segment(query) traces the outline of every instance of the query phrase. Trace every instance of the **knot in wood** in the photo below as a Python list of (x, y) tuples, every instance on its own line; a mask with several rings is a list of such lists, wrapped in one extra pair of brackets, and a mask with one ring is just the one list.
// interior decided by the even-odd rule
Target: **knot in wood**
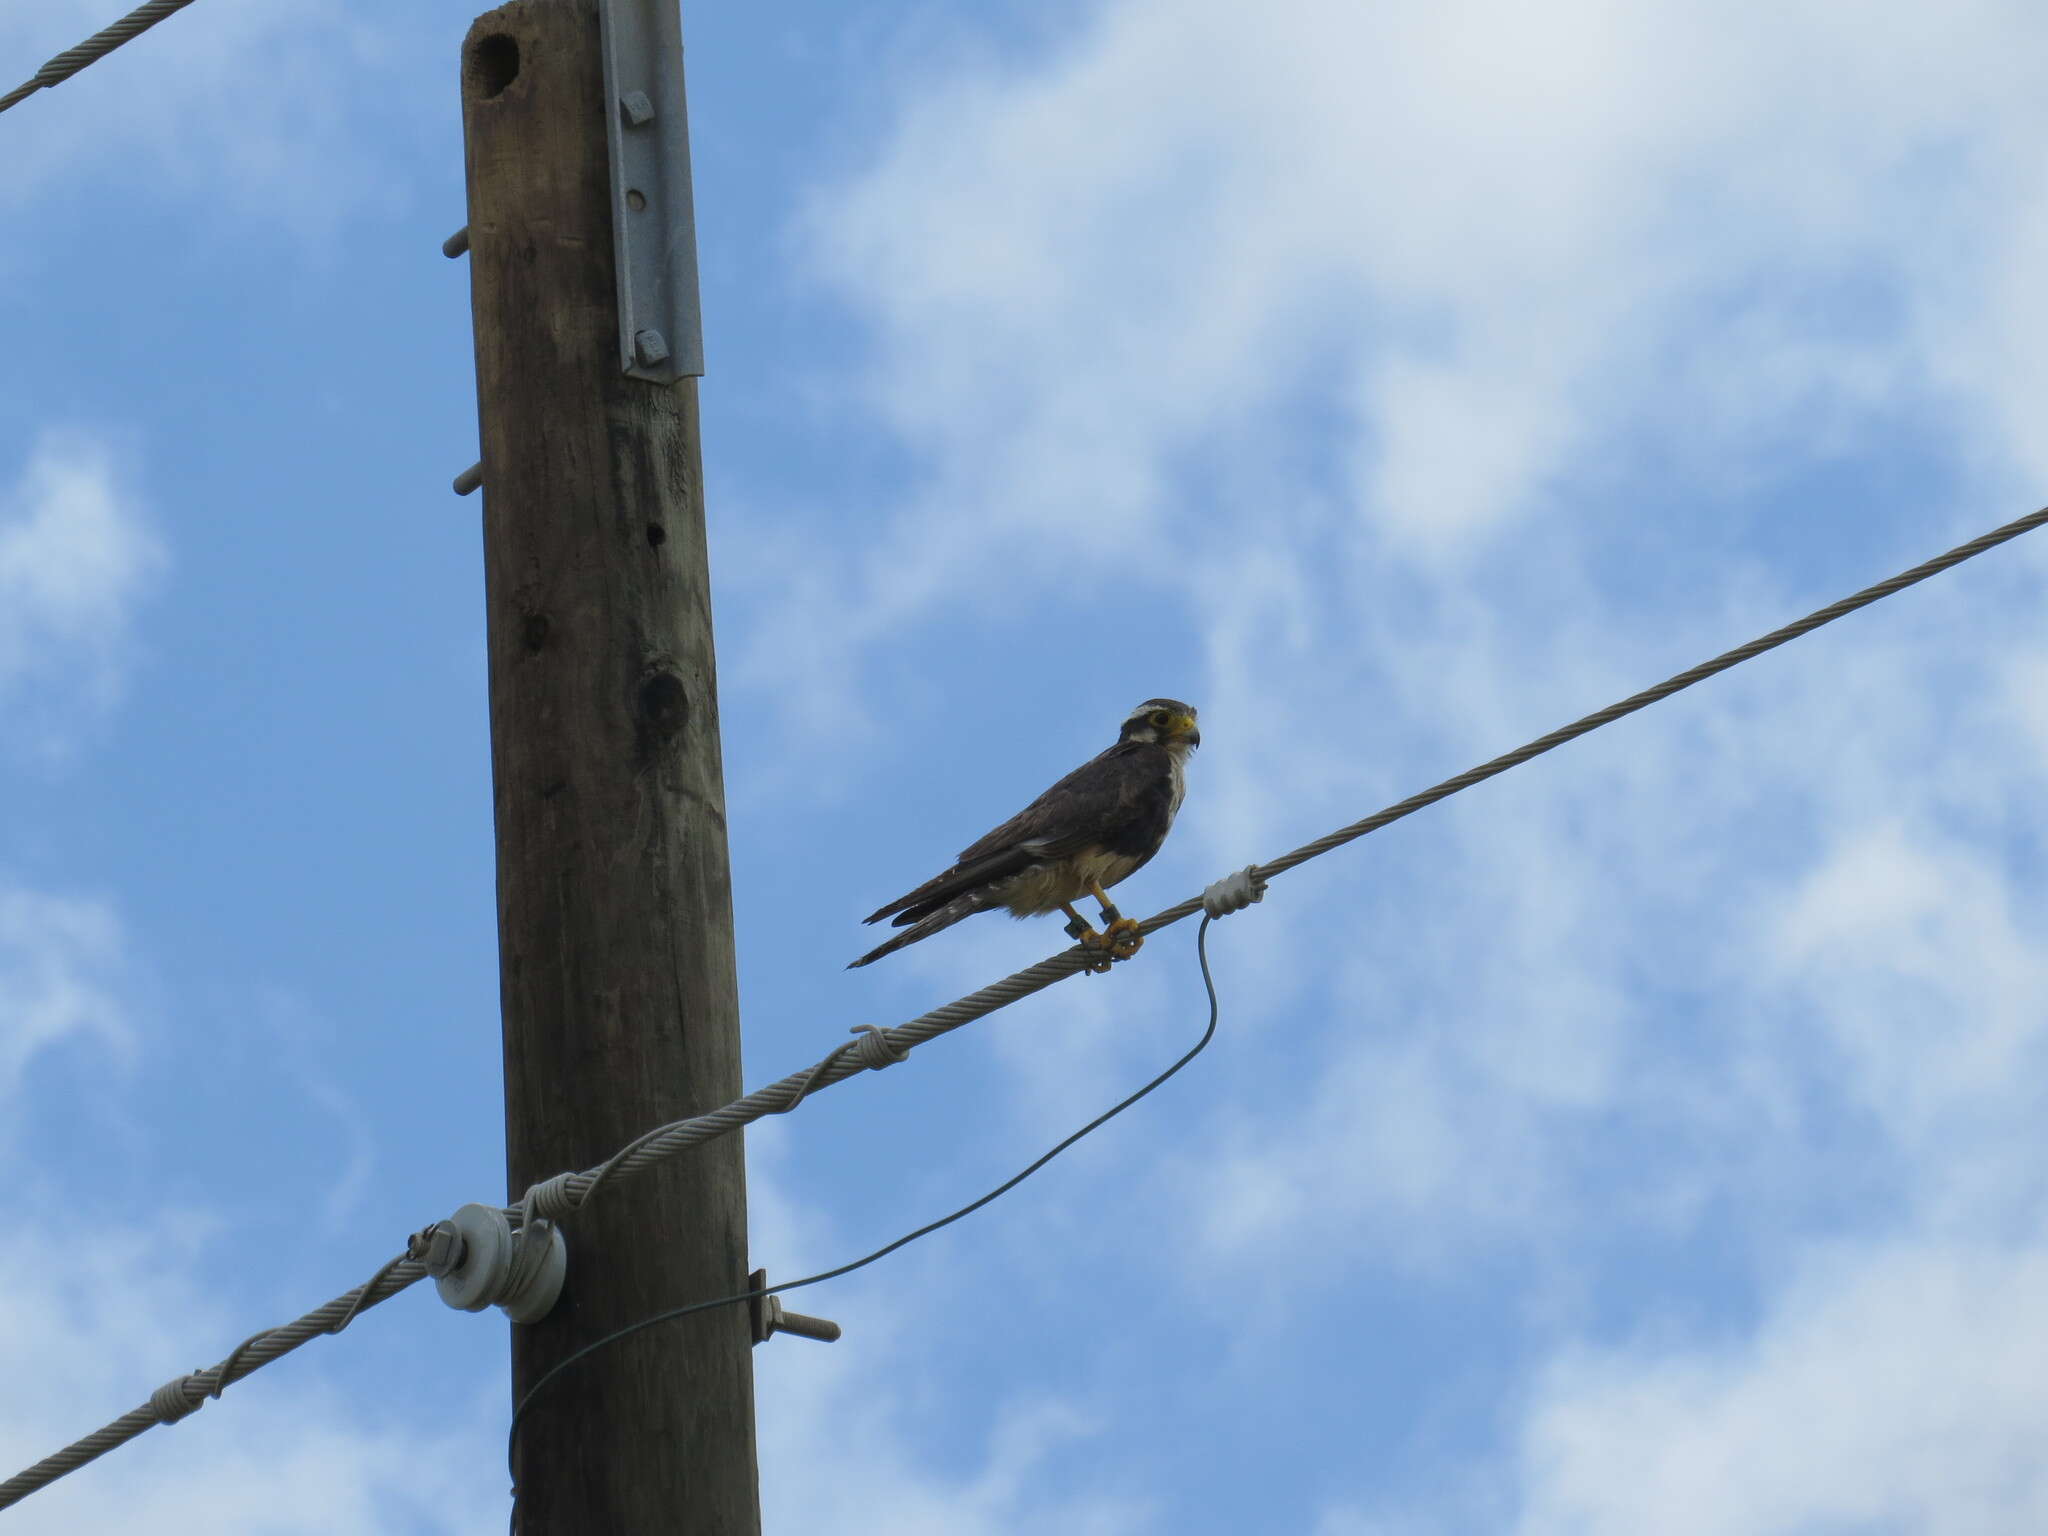
[(688, 722), (691, 702), (682, 680), (673, 672), (662, 670), (652, 672), (643, 678), (638, 687), (636, 702), (636, 730), (642, 758), (646, 758), (678, 736)]

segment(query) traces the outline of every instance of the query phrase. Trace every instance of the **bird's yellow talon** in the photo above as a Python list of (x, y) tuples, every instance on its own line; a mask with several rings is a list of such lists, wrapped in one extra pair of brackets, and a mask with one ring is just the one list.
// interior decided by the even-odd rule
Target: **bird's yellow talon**
[(1115, 955), (1108, 939), (1077, 915), (1065, 926), (1065, 930), (1082, 948), (1098, 952), (1084, 963), (1084, 970), (1094, 974), (1106, 973), (1110, 968)]
[(1127, 959), (1134, 955), (1142, 945), (1144, 938), (1138, 922), (1128, 918), (1119, 917), (1110, 924), (1100, 937), (1103, 946), (1113, 959)]

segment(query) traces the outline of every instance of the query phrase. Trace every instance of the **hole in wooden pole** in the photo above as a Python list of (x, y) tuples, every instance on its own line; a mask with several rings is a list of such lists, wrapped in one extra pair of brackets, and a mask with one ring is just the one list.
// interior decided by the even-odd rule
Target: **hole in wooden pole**
[(467, 66), (470, 83), (480, 97), (489, 98), (499, 95), (517, 78), (520, 67), (520, 55), (517, 40), (507, 34), (491, 34), (478, 39), (469, 52)]

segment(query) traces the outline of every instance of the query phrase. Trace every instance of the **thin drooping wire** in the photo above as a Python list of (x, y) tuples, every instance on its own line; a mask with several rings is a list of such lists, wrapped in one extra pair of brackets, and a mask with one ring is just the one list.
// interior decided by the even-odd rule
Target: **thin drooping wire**
[(566, 1370), (591, 1355), (645, 1329), (700, 1312), (735, 1305), (838, 1278), (865, 1267), (981, 1209), (1009, 1192), (1079, 1141), (1156, 1090), (1188, 1065), (1212, 1041), (1218, 1025), (1219, 1002), (1206, 950), (1206, 936), (1213, 918), (1205, 914), (1197, 934), (1198, 961), (1210, 1009), (1206, 1026), (1199, 1039), (1175, 1061), (1147, 1083), (1069, 1135), (1010, 1178), (969, 1203), (846, 1264), (794, 1280), (718, 1298), (691, 1303), (644, 1318), (577, 1349), (549, 1369), (530, 1387), (515, 1409), (508, 1431), (508, 1466), (512, 1466), (517, 1496), (515, 1456), (520, 1423), (541, 1392)]
[(149, 0), (144, 4), (83, 42), (59, 54), (44, 64), (29, 80), (0, 98), (0, 111), (4, 111), (40, 90), (52, 88), (188, 4), (193, 0)]
[[(594, 1169), (545, 1180), (530, 1195), (556, 1184), (560, 1211), (574, 1211), (601, 1182), (632, 1176), (687, 1147), (716, 1138), (771, 1113), (785, 1112), (816, 1091), (901, 1057), (908, 1050), (1081, 972), (1094, 953), (1078, 945), (897, 1027), (871, 1032), (816, 1064), (705, 1115), (659, 1127)], [(2041, 526), (2048, 523), (2045, 507), (1666, 680), (1254, 869), (1266, 880), (1463, 790)], [(146, 1404), (0, 1484), (0, 1510), (160, 1423), (173, 1422), (228, 1384), (422, 1279), (424, 1266), (400, 1256), (370, 1282), (300, 1319), (246, 1339), (221, 1365), (166, 1383)], [(1200, 896), (1162, 911), (1139, 925), (1147, 935), (1203, 910)], [(525, 1212), (512, 1206), (507, 1216), (518, 1221)]]

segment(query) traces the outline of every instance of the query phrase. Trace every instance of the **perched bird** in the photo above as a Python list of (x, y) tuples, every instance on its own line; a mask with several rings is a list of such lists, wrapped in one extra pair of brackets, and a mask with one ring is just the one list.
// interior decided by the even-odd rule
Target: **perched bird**
[[(1194, 707), (1174, 699), (1149, 699), (1125, 718), (1116, 743), (1047, 789), (1024, 810), (962, 851), (954, 866), (864, 919), (871, 924), (886, 918), (909, 929), (849, 964), (861, 967), (977, 913), (1002, 907), (1019, 919), (1062, 909), (1068, 917), (1067, 933), (1101, 953), (1093, 970), (1107, 970), (1112, 959), (1129, 958), (1143, 942), (1136, 922), (1122, 917), (1104, 892), (1150, 861), (1164, 842), (1183, 797), (1185, 759), (1200, 742)], [(1095, 932), (1072, 905), (1086, 894), (1100, 903), (1105, 932)]]

